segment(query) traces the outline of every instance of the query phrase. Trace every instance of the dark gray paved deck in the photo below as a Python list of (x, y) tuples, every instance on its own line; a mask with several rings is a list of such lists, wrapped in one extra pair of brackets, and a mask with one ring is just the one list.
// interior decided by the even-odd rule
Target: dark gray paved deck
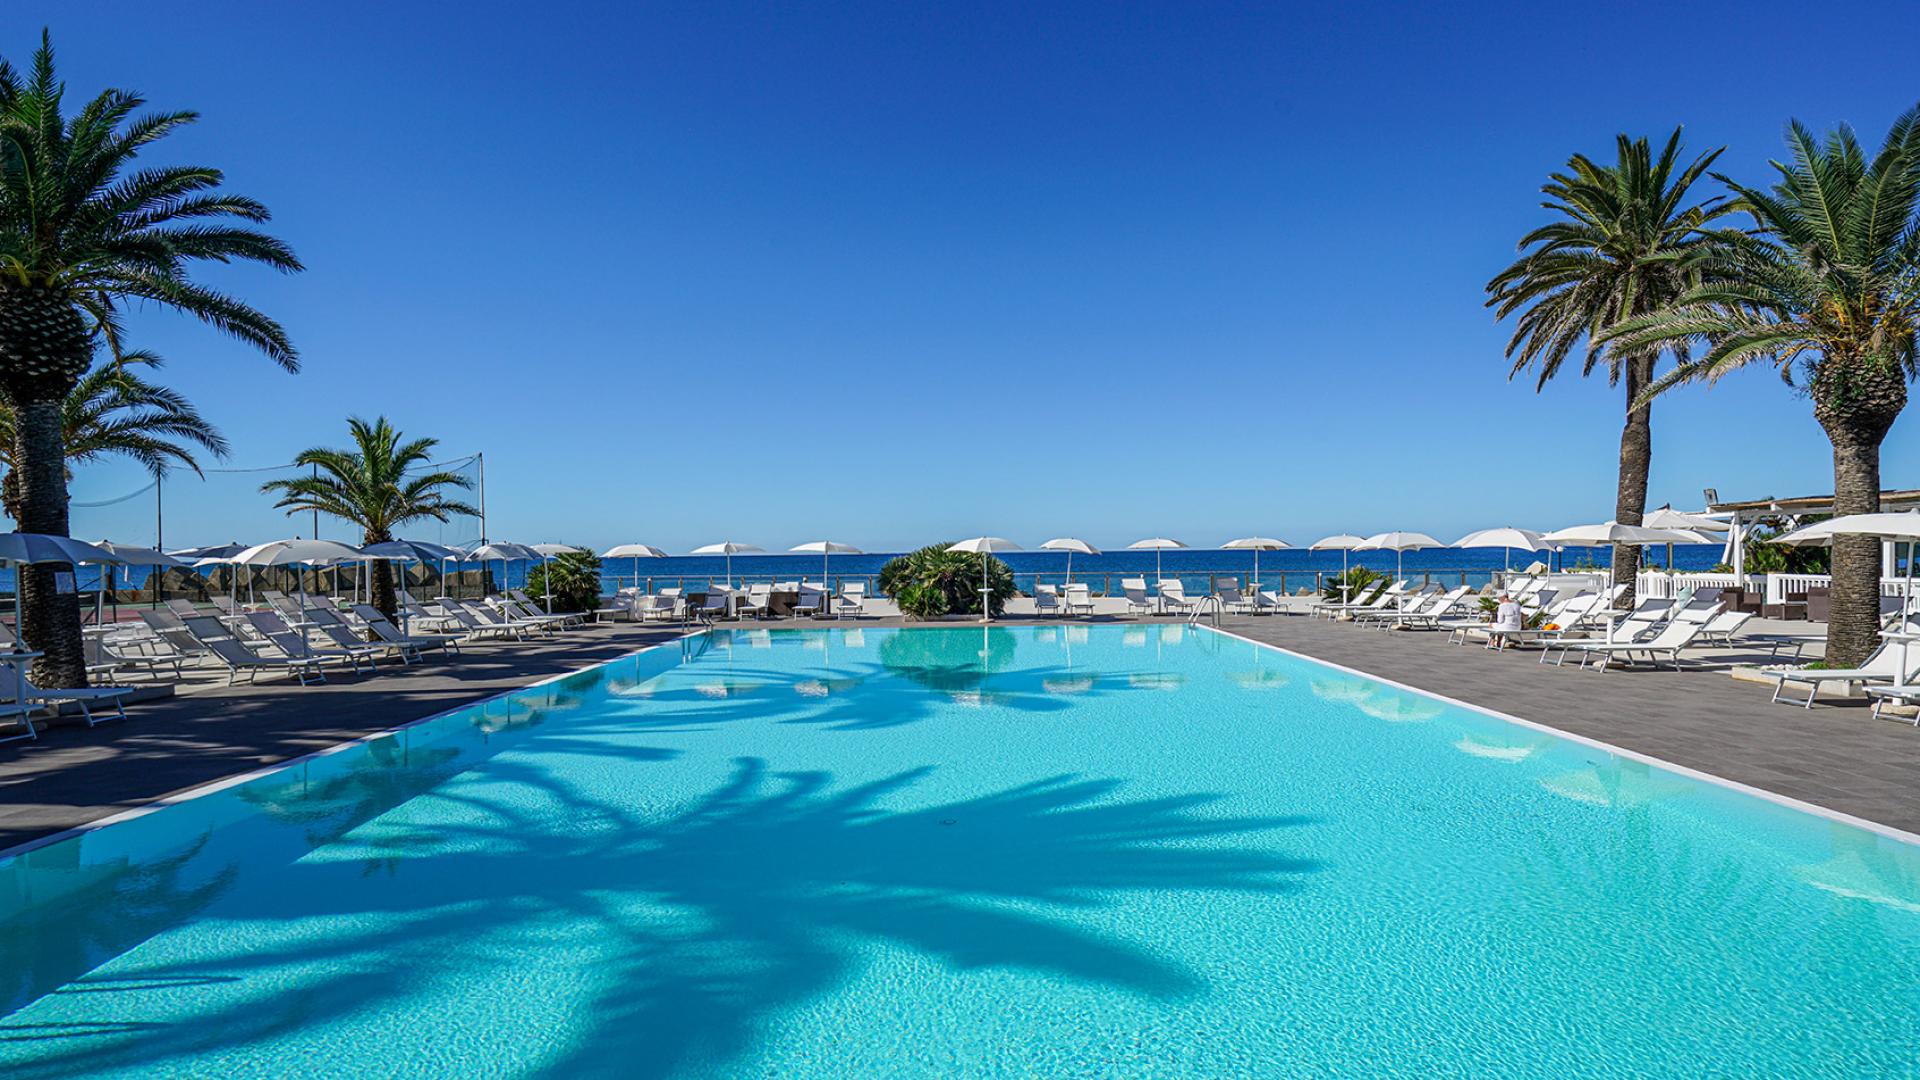
[(299, 756), (620, 655), (681, 633), (678, 627), (638, 627), (628, 624), (585, 628), (537, 642), (477, 645), (450, 661), (434, 660), (403, 670), (382, 664), (383, 675), (352, 675), (330, 670), (328, 683), (303, 687), (280, 680), (249, 686), (205, 690), (129, 707), (129, 719), (91, 729), (63, 726), (47, 729), (37, 743), (13, 742), (0, 747), (0, 850), (131, 808), (169, 794)]
[(1907, 831), (1920, 833), (1920, 732), (1905, 721), (1870, 719), (1868, 707), (1850, 701), (1809, 710), (1769, 703), (1769, 688), (1731, 679), (1725, 670), (1617, 670), (1604, 673), (1540, 665), (1533, 651), (1495, 653), (1478, 646), (1453, 646), (1436, 632), (1382, 632), (1340, 623), (1289, 616), (1225, 618), (1221, 628), (1308, 655)]

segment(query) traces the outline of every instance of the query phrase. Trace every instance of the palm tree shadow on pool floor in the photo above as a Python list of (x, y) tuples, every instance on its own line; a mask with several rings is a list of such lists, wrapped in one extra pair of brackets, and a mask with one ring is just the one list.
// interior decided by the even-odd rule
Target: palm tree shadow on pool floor
[[(893, 810), (932, 769), (914, 769), (868, 783), (838, 786), (825, 772), (774, 773), (759, 759), (740, 759), (728, 781), (672, 814), (648, 816), (564, 790), (564, 812), (534, 818), (511, 806), (416, 828), (382, 819), (323, 853), (275, 871), (272, 886), (238, 892), (204, 912), (221, 924), (209, 948), (190, 959), (116, 962), (57, 994), (49, 1015), (35, 1009), (3, 1024), (0, 1060), (30, 1050), (8, 1070), (22, 1080), (117, 1067), (176, 1068), (273, 1038), (303, 1042), (309, 1033), (370, 1008), (389, 1010), (490, 969), (500, 993), (530, 995), (528, 1015), (562, 1010), (572, 1028), (527, 1072), (661, 1077), (720, 1068), (749, 1048), (770, 1016), (829, 994), (859, 973), (871, 943), (916, 951), (955, 971), (1007, 968), (1169, 1000), (1206, 992), (1205, 974), (1074, 917), (1136, 893), (1283, 894), (1297, 888), (1313, 864), (1233, 839), (1310, 823), (1298, 817), (1227, 817), (1211, 793), (1125, 800), (1119, 781), (1062, 775), (940, 804)], [(507, 772), (493, 790), (553, 785), (538, 768), (495, 760)], [(165, 990), (158, 1009), (140, 1000), (154, 986)], [(462, 997), (461, 1007), (485, 1012), (489, 1003)], [(274, 932), (319, 923), (325, 933)], [(182, 1012), (180, 987), (197, 995)], [(83, 990), (85, 1007), (65, 1008)]]

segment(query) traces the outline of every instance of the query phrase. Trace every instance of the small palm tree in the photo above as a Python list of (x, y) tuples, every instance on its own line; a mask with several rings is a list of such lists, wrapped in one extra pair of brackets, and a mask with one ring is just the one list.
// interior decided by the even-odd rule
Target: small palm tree
[[(217, 191), (224, 178), (218, 170), (193, 164), (131, 168), (139, 152), (198, 117), (191, 111), (135, 115), (144, 104), (139, 95), (107, 89), (68, 117), (49, 39), (45, 33), (26, 76), (0, 59), (0, 390), (15, 412), (14, 474), (18, 484), (18, 527), (29, 532), (67, 534), (65, 402), (91, 365), (96, 343), (121, 355), (122, 313), (128, 302), (143, 301), (188, 314), (263, 351), (290, 371), (297, 368), (295, 351), (279, 324), (243, 302), (190, 280), (187, 269), (196, 261), (252, 261), (290, 272), (301, 268), (288, 246), (249, 225), (267, 221), (268, 211), (255, 200)], [(77, 595), (57, 591), (54, 565), (20, 568), (22, 635), (45, 655), (35, 662), (34, 676), (52, 685), (85, 686), (86, 678)]]
[[(384, 416), (371, 423), (356, 417), (348, 421), (354, 449), (312, 448), (296, 456), (294, 464), (315, 468), (315, 475), (276, 480), (263, 484), (261, 491), (282, 494), (275, 506), (290, 512), (319, 511), (360, 526), (365, 545), (395, 540), (395, 530), (407, 523), (429, 518), (444, 521), (453, 516), (478, 514), (470, 505), (447, 497), (446, 488), (471, 488), (471, 479), (449, 471), (416, 471), (427, 465), (437, 440), (425, 437), (405, 442)], [(370, 577), (375, 606), (391, 619), (397, 608), (394, 580), (388, 562), (374, 561)]]
[[(1611, 386), (1624, 385), (1627, 415), (1621, 438), (1615, 519), (1637, 526), (1644, 515), (1651, 455), (1651, 411), (1644, 394), (1666, 347), (1604, 348), (1603, 331), (1623, 320), (1665, 308), (1691, 287), (1718, 238), (1704, 227), (1730, 210), (1724, 197), (1694, 201), (1690, 191), (1723, 150), (1710, 150), (1682, 166), (1681, 130), (1676, 128), (1656, 157), (1647, 139), (1617, 135), (1616, 162), (1606, 166), (1578, 154), (1542, 188), (1545, 208), (1564, 218), (1528, 233), (1520, 240), (1521, 257), (1487, 284), (1488, 302), (1500, 318), (1519, 313), (1506, 353), (1513, 362), (1510, 377), (1533, 369), (1539, 390), (1562, 370), (1568, 357), (1582, 353), (1581, 375), (1590, 375), (1604, 363)], [(1625, 602), (1630, 605), (1639, 563), (1639, 547), (1622, 544), (1613, 550), (1613, 581), (1626, 586)]]
[[(124, 354), (119, 363), (108, 361), (95, 365), (80, 381), (63, 406), (63, 441), (70, 474), (71, 466), (113, 457), (131, 458), (158, 479), (176, 465), (200, 472), (196, 449), (225, 459), (230, 447), (220, 432), (177, 392), (144, 380), (134, 368), (160, 366), (160, 359), (150, 352), (137, 351)], [(14, 409), (0, 398), (0, 464), (8, 471), (0, 480), (0, 506), (17, 521), (22, 514), (15, 448), (18, 424)]]
[[(1739, 368), (1763, 363), (1812, 400), (1814, 413), (1832, 443), (1836, 515), (1879, 511), (1881, 442), (1905, 406), (1917, 367), (1916, 330), (1920, 321), (1920, 105), (1898, 118), (1879, 151), (1869, 159), (1852, 130), (1844, 125), (1821, 139), (1798, 122), (1790, 123), (1787, 140), (1793, 161), (1772, 163), (1780, 179), (1769, 191), (1746, 187), (1718, 176), (1737, 195), (1736, 207), (1753, 218), (1753, 231), (1723, 230), (1714, 273), (1670, 308), (1618, 324), (1607, 332), (1610, 349), (1693, 348), (1687, 360), (1645, 390), (1645, 400), (1684, 383), (1712, 382)], [(1878, 644), (1880, 549), (1875, 538), (1841, 536), (1834, 541), (1828, 655), (1841, 667), (1859, 664)]]

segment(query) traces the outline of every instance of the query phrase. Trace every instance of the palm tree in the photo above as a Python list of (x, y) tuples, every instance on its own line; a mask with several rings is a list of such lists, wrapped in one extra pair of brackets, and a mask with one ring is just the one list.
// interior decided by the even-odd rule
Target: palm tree
[[(1714, 381), (1738, 368), (1764, 363), (1813, 401), (1814, 414), (1832, 443), (1835, 514), (1871, 513), (1879, 509), (1881, 443), (1907, 402), (1909, 382), (1916, 376), (1916, 328), (1920, 320), (1920, 105), (1897, 119), (1880, 150), (1869, 161), (1852, 129), (1843, 125), (1821, 140), (1797, 121), (1788, 126), (1791, 163), (1772, 162), (1779, 178), (1770, 190), (1752, 189), (1718, 176), (1736, 195), (1735, 207), (1753, 218), (1752, 231), (1723, 230), (1714, 273), (1665, 311), (1649, 313), (1609, 329), (1609, 348), (1696, 348), (1680, 365), (1644, 390), (1645, 400), (1684, 383)], [(1878, 645), (1880, 550), (1875, 538), (1841, 536), (1833, 542), (1828, 657), (1841, 667), (1857, 665)]]
[[(1610, 386), (1625, 385), (1626, 419), (1621, 436), (1615, 519), (1635, 526), (1643, 520), (1651, 456), (1651, 412), (1642, 392), (1651, 384), (1664, 347), (1605, 348), (1601, 336), (1607, 328), (1627, 318), (1664, 309), (1694, 284), (1705, 256), (1718, 241), (1704, 226), (1730, 211), (1722, 196), (1694, 202), (1690, 190), (1725, 148), (1704, 153), (1681, 168), (1681, 129), (1675, 129), (1656, 158), (1647, 139), (1616, 136), (1616, 163), (1604, 166), (1578, 153), (1542, 187), (1545, 208), (1564, 218), (1528, 233), (1518, 244), (1522, 256), (1487, 284), (1488, 303), (1502, 319), (1519, 312), (1505, 355), (1513, 361), (1510, 378), (1530, 369), (1537, 372), (1536, 390), (1542, 390), (1577, 349), (1583, 353), (1582, 376), (1605, 364)], [(1639, 547), (1617, 544), (1612, 559), (1613, 582), (1627, 586), (1624, 602), (1630, 606), (1639, 564)]]
[[(64, 449), (69, 467), (114, 456), (133, 459), (158, 479), (176, 465), (200, 472), (195, 448), (226, 458), (230, 447), (220, 432), (177, 392), (142, 379), (134, 366), (159, 367), (161, 360), (151, 352), (137, 351), (124, 354), (118, 364), (110, 360), (95, 365), (79, 382), (63, 406), (62, 423)], [(0, 464), (8, 471), (0, 480), (0, 507), (18, 521), (22, 512), (15, 446), (18, 428), (17, 415), (6, 401), (0, 398)]]
[[(472, 480), (455, 472), (433, 470), (408, 473), (426, 466), (437, 440), (428, 437), (401, 442), (401, 435), (384, 416), (371, 423), (356, 417), (348, 422), (355, 449), (312, 448), (295, 457), (294, 465), (314, 467), (315, 475), (269, 481), (260, 490), (283, 495), (275, 506), (292, 512), (317, 511), (354, 523), (362, 529), (365, 545), (393, 540), (396, 528), (428, 517), (442, 522), (455, 515), (477, 515), (477, 509), (447, 497), (444, 488), (471, 488)], [(388, 562), (374, 561), (370, 577), (375, 606), (391, 619), (396, 611), (395, 585)]]
[[(120, 356), (125, 305), (138, 300), (186, 313), (264, 352), (289, 370), (297, 370), (296, 352), (279, 324), (241, 301), (190, 280), (187, 269), (196, 261), (254, 261), (288, 272), (301, 266), (286, 244), (247, 225), (267, 221), (268, 211), (254, 200), (218, 191), (223, 174), (205, 166), (164, 165), (132, 170), (140, 151), (197, 118), (191, 111), (135, 115), (145, 101), (127, 90), (106, 90), (69, 117), (63, 114), (64, 85), (57, 80), (49, 37), (45, 33), (26, 76), (0, 59), (0, 392), (15, 413), (14, 473), (19, 489), (18, 527), (27, 532), (67, 534), (65, 402), (90, 366), (97, 342)], [(86, 685), (77, 595), (57, 592), (54, 566), (21, 567), (19, 583), (24, 638), (45, 655), (35, 663), (34, 677), (52, 686)]]

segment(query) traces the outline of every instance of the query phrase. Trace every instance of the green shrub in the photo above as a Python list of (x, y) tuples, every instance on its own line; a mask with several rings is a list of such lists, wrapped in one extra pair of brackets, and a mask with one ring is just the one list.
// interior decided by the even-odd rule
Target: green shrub
[(597, 607), (601, 591), (600, 560), (595, 554), (582, 548), (552, 557), (550, 561), (534, 566), (529, 573), (526, 585), (527, 594), (538, 602), (551, 590), (553, 609), (556, 613), (590, 611)]
[(983, 559), (991, 592), (991, 614), (1000, 615), (1008, 598), (1016, 594), (1012, 571), (1000, 560), (987, 555), (949, 551), (950, 543), (930, 545), (889, 561), (880, 572), (878, 583), (881, 592), (893, 598), (906, 616), (929, 619), (946, 614), (980, 614)]
[(1329, 602), (1337, 603), (1343, 601), (1343, 589), (1352, 590), (1348, 594), (1353, 602), (1361, 602), (1374, 584), (1384, 580), (1383, 574), (1365, 567), (1351, 567), (1342, 575), (1334, 575), (1326, 579), (1322, 589), (1323, 597)]

